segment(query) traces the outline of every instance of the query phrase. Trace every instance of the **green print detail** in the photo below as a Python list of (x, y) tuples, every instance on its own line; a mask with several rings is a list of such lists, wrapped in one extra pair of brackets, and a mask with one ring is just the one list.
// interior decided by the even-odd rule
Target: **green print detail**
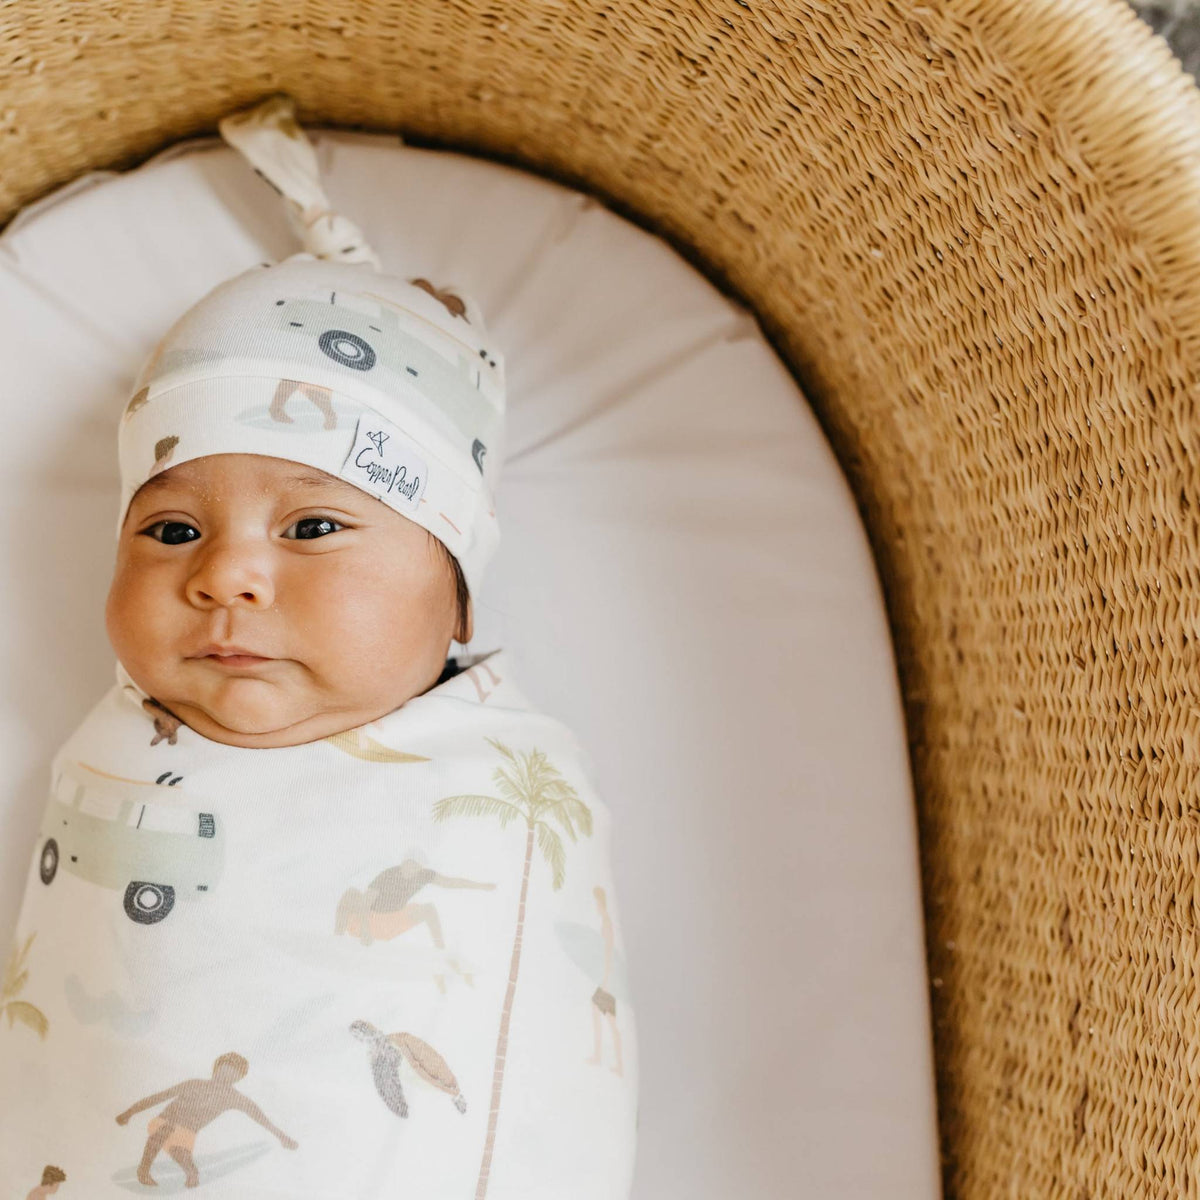
[(499, 415), (483, 411), (478, 395), (484, 364), (494, 365), (486, 350), (446, 331), (416, 311), (378, 293), (337, 291), (315, 298), (295, 298), (277, 301), (275, 329), (296, 333), (298, 347), (313, 363), (327, 368), (331, 362), (363, 376), (376, 371), (387, 377), (379, 386), (393, 388), (397, 382), (413, 386), (437, 406), (468, 438), (480, 432), (480, 421), (487, 422), (485, 440), (490, 441)]
[(141, 1037), (156, 1025), (158, 1010), (154, 1009), (135, 1010), (128, 1001), (112, 989), (93, 997), (77, 974), (71, 974), (64, 979), (64, 991), (73, 1016), (83, 1025), (91, 1025), (103, 1021), (116, 1032), (127, 1037)]
[[(321, 413), (324, 431), (339, 427), (333, 397), (338, 382), (329, 373), (357, 381), (366, 379), (385, 392), (403, 385), (412, 402), (439, 429), (448, 421), (472, 445), (477, 439), (485, 446), (493, 444), (504, 420), (501, 412), (481, 395), (485, 376), (500, 390), (498, 363), (489, 348), (480, 346), (465, 315), (465, 303), (451, 292), (437, 289), (426, 280), (412, 280), (413, 284), (436, 299), (454, 316), (462, 316), (466, 326), (461, 336), (442, 327), (418, 310), (379, 293), (331, 290), (280, 298), (255, 321), (249, 319), (229, 328), (222, 350), (177, 346), (164, 350), (165, 338), (156, 346), (144, 372), (145, 384), (126, 405), (123, 421), (152, 400), (148, 388), (173, 374), (228, 359), (287, 358), (301, 375), (311, 366), (318, 379), (280, 378), (270, 407), (250, 409), (238, 417), (250, 425), (292, 424), (285, 410), (289, 398), (299, 389)], [(272, 336), (264, 342), (260, 330), (269, 329)], [(156, 460), (169, 450), (156, 450)]]
[(9, 1030), (18, 1021), (34, 1030), (43, 1041), (46, 1037), (49, 1026), (48, 1019), (35, 1005), (17, 998), (24, 988), (28, 980), (26, 963), (36, 932), (32, 932), (19, 949), (14, 946), (5, 969), (0, 995), (0, 1014), (7, 1017)]
[(318, 1023), (320, 1018), (336, 1002), (337, 996), (334, 992), (325, 992), (318, 995), (307, 995), (277, 1012), (272, 1022), (249, 1048), (256, 1063), (279, 1063), (324, 1052), (328, 1047), (327, 1035)]
[[(155, 924), (167, 918), (179, 895), (189, 901), (212, 890), (224, 868), (224, 831), (214, 814), (192, 808), (174, 787), (114, 776), (83, 763), (76, 763), (58, 774), (43, 816), (39, 876), (48, 888), (61, 870), (93, 884), (123, 892), (122, 906), (129, 919), (140, 925)], [(159, 803), (169, 795), (186, 803)]]
[(565, 879), (566, 859), (563, 841), (549, 822), (552, 818), (573, 841), (578, 840), (577, 830), (587, 837), (593, 833), (592, 813), (573, 787), (549, 761), (545, 753), (535, 748), (519, 757), (499, 740), (488, 737), (487, 741), (508, 760), (510, 767), (498, 766), (492, 776), (504, 799), (483, 795), (459, 795), (441, 799), (433, 806), (432, 815), (438, 821), (460, 818), (496, 817), (502, 829), (519, 817), (526, 825), (524, 864), (510, 972), (497, 1043), (488, 1128), (474, 1200), (485, 1200), (493, 1153), (510, 1024), (519, 967), (527, 898), (535, 840), (552, 872), (552, 888), (560, 889)]

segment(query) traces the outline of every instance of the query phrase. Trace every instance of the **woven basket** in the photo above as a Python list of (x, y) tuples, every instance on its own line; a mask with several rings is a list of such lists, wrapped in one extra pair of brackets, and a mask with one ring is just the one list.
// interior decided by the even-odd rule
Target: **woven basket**
[(130, 168), (174, 139), (216, 131), (216, 118), (277, 89), (293, 94), (303, 124), (400, 131), (411, 145), (444, 146), (511, 163), (592, 193), (670, 242), (719, 285), (753, 308), (810, 399), (857, 496), (886, 588), (917, 786), (945, 1189), (948, 1198), (1196, 1196), (1200, 875), (1200, 594), (1200, 392), (1200, 94), (1161, 41), (1119, 0), (1001, 0), (910, 5), (862, 0), (639, 0), (333, 4), (11, 0), (0, 9), (0, 219), (88, 168)]

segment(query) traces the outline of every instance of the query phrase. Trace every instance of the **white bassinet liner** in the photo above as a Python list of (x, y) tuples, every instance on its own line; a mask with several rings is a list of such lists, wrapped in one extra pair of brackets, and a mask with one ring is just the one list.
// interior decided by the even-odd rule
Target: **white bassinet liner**
[[(808, 405), (747, 311), (722, 295), (667, 245), (583, 195), (515, 169), (457, 154), (406, 147), (390, 136), (312, 130), (332, 202), (359, 223), (389, 270), (460, 280), (477, 297), (508, 357), (508, 454), (497, 497), (502, 542), (476, 603), (476, 635), (463, 654), (512, 647), (532, 702), (568, 723), (595, 758), (595, 785), (613, 810), (615, 871), (639, 1012), (640, 1120), (634, 1200), (726, 1200), (727, 1196), (931, 1200), (940, 1194), (932, 1055), (913, 796), (898, 683), (879, 582), (852, 496)], [(0, 238), (0, 340), (7, 372), (6, 433), (0, 444), (6, 519), (0, 526), (1, 754), (10, 776), (0, 814), (0, 943), (7, 944), (48, 784), (48, 756), (112, 681), (114, 660), (103, 629), (118, 489), (114, 430), (136, 368), (172, 319), (223, 278), (299, 249), (279, 219), (278, 196), (218, 137), (177, 144), (131, 173), (94, 172), (23, 210)], [(36, 1005), (38, 981), (30, 976), (20, 998)]]

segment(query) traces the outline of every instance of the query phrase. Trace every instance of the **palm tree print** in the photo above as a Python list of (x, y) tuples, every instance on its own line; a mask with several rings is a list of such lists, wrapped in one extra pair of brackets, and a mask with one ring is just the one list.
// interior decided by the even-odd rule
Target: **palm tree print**
[(13, 1028), (14, 1022), (20, 1020), (38, 1033), (44, 1041), (48, 1028), (48, 1020), (40, 1009), (30, 1003), (16, 999), (27, 981), (28, 974), (24, 966), (37, 931), (29, 934), (24, 944), (19, 950), (14, 946), (6, 967), (0, 992), (0, 1012), (8, 1018), (9, 1028)]
[(484, 795), (460, 795), (443, 798), (433, 806), (432, 815), (437, 822), (455, 817), (495, 817), (502, 829), (515, 819), (523, 819), (526, 825), (524, 866), (510, 971), (497, 1044), (487, 1136), (477, 1185), (476, 1200), (485, 1200), (500, 1102), (509, 1028), (521, 954), (525, 910), (535, 840), (552, 873), (552, 887), (557, 891), (565, 880), (566, 855), (563, 843), (551, 820), (575, 842), (579, 831), (590, 837), (593, 831), (592, 812), (540, 749), (517, 755), (500, 741), (489, 737), (487, 741), (508, 760), (508, 766), (498, 766), (492, 776), (503, 798)]

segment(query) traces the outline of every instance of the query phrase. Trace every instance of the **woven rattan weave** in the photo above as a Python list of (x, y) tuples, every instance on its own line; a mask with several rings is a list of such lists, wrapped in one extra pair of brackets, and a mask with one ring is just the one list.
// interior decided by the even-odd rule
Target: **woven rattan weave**
[(11, 0), (0, 6), (0, 219), (89, 168), (129, 168), (179, 137), (215, 132), (217, 117), (278, 89), (291, 93), (302, 123), (401, 132), (410, 144), (443, 146), (515, 164), (587, 191), (664, 238), (754, 311), (811, 400), (856, 494), (886, 588), (917, 789), (946, 1196), (970, 1200), (1200, 1196), (1200, 1003), (1193, 980), (1200, 961), (1200, 412), (1200, 91), (1122, 0), (1002, 0), (906, 4), (852, 0), (644, 0), (402, 3)]

